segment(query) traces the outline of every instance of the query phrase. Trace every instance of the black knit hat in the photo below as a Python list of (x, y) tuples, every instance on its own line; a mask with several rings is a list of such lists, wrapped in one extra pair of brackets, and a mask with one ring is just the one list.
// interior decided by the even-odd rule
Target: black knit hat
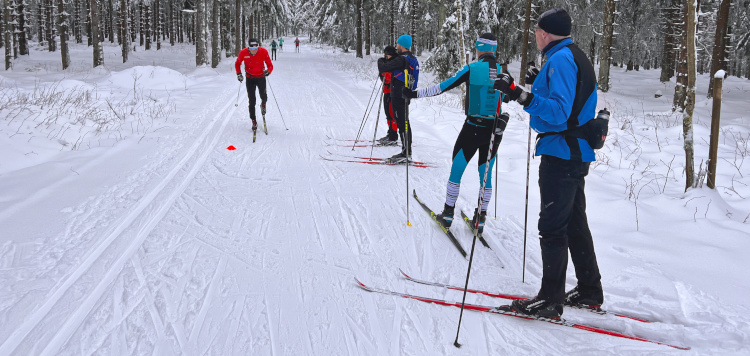
[(254, 38), (250, 38), (248, 42), (252, 47), (253, 42), (254, 43), (257, 45), (255, 46), (259, 45), (259, 41), (258, 40)]
[(385, 47), (383, 52), (385, 56), (386, 55), (389, 55), (393, 57), (397, 56), (398, 55), (397, 51), (395, 47), (390, 45)]
[(571, 31), (571, 19), (566, 10), (558, 8), (553, 8), (543, 13), (539, 18), (537, 26), (544, 31), (554, 35), (563, 36), (569, 36)]

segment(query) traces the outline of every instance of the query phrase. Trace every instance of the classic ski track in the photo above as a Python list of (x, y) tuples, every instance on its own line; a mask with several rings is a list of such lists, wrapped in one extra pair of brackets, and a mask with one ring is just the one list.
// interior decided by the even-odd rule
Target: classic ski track
[[(157, 213), (149, 219), (146, 225), (139, 230), (136, 237), (127, 248), (111, 266), (77, 309), (71, 314), (39, 355), (55, 355), (78, 328), (86, 316), (93, 308), (112, 282), (120, 273), (124, 265), (135, 253), (148, 235), (163, 217), (175, 201), (182, 193), (203, 165), (221, 135), (236, 109), (233, 105), (233, 101), (229, 99), (213, 118), (211, 124), (207, 126), (182, 158), (152, 191), (145, 195), (131, 211), (84, 260), (73, 272), (69, 274), (31, 316), (24, 321), (0, 346), (0, 355), (9, 355), (28, 337), (30, 332), (43, 320), (66, 293), (91, 267), (123, 232), (137, 220), (148, 206), (152, 204), (160, 194), (166, 191), (180, 171), (190, 163), (194, 163), (188, 173), (156, 211)], [(221, 127), (210, 137), (215, 125), (221, 121)], [(232, 97), (227, 90), (221, 97)]]

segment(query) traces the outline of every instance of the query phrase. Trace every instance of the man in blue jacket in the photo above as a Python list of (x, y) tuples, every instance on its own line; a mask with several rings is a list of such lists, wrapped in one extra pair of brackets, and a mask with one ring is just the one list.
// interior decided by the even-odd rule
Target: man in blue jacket
[[(457, 87), (463, 83), (467, 84), (465, 103), (466, 119), (454, 145), (451, 170), (447, 185), (447, 193), (443, 212), (437, 216), (443, 226), (449, 228), (453, 221), (455, 204), (458, 198), (462, 176), (469, 162), (476, 153), (478, 153), (478, 167), (480, 183), (480, 192), (483, 196), (481, 211), (475, 210), (472, 225), (478, 226), (477, 233), (482, 234), (489, 202), (492, 195), (491, 174), (502, 135), (509, 118), (500, 111), (502, 93), (493, 88), (497, 75), (502, 69), (495, 56), (498, 41), (492, 33), (484, 33), (475, 42), (477, 61), (463, 67), (451, 77), (441, 83), (414, 91), (407, 88), (403, 88), (403, 96), (409, 98), (419, 98), (435, 96)], [(486, 174), (486, 188), (482, 191), (482, 184)], [(492, 146), (489, 145), (493, 134), (495, 135)], [(487, 168), (488, 154), (491, 159)]]
[[(581, 138), (580, 127), (594, 118), (597, 100), (595, 72), (591, 63), (583, 52), (570, 39), (571, 19), (564, 9), (551, 9), (541, 15), (535, 28), (535, 35), (537, 47), (547, 59), (534, 81), (531, 93), (516, 86), (512, 77), (503, 73), (499, 74), (495, 87), (523, 106), (525, 111), (530, 114), (530, 125), (538, 134), (535, 155), (541, 156), (539, 171), (539, 180), (541, 208), (538, 224), (543, 266), (542, 285), (536, 297), (530, 300), (514, 301), (510, 306), (510, 310), (523, 314), (551, 318), (559, 318), (563, 311), (563, 304), (598, 309), (603, 302), (601, 279), (585, 209), (584, 177), (588, 174), (590, 162), (595, 161), (595, 153), (585, 139)], [(577, 287), (565, 294), (566, 269), (568, 262), (568, 249), (575, 268)]]

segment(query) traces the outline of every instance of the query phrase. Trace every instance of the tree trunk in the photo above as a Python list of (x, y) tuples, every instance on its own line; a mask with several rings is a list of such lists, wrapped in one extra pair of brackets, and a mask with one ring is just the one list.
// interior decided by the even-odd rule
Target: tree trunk
[(47, 27), (46, 25), (47, 31), (47, 37), (48, 51), (52, 52), (56, 51), (56, 46), (57, 44), (55, 39), (56, 35), (56, 27), (54, 21), (54, 5), (52, 0), (46, 0), (46, 13)]
[(683, 120), (683, 127), (684, 147), (686, 155), (686, 163), (685, 167), (686, 179), (686, 183), (685, 190), (695, 186), (696, 180), (694, 169), (694, 149), (693, 114), (695, 106), (696, 82), (696, 45), (695, 41), (697, 17), (696, 9), (699, 8), (700, 0), (686, 0), (686, 25), (685, 29), (687, 61), (687, 78), (686, 105)]
[(2, 8), (3, 12), (3, 20), (4, 24), (3, 39), (5, 50), (5, 70), (9, 70), (12, 64), (12, 49), (11, 40), (12, 30), (10, 25), (10, 6), (6, 3), (11, 0), (4, 0)]
[(720, 6), (717, 12), (717, 22), (714, 45), (711, 63), (709, 88), (707, 95), (710, 99), (713, 95), (713, 86), (714, 80), (713, 76), (718, 70), (722, 69), (727, 70), (726, 66), (727, 58), (725, 57), (726, 51), (726, 47), (724, 41), (726, 37), (727, 33), (728, 20), (731, 1), (729, 0), (721, 0)]
[(395, 26), (396, 8), (396, 0), (391, 0), (390, 14), (389, 18), (390, 18), (389, 34), (390, 38), (390, 44), (394, 44), (396, 40), (396, 30)]
[[(365, 44), (365, 55), (370, 56), (371, 52), (371, 15), (369, 9), (364, 11), (365, 19), (365, 36), (364, 34), (365, 40), (364, 38)], [(364, 1), (366, 0), (361, 0)]]
[(127, 63), (130, 46), (130, 36), (128, 24), (128, 14), (129, 4), (127, 0), (121, 0), (120, 13), (120, 28), (121, 34), (120, 34), (122, 50), (123, 63)]
[(93, 47), (93, 67), (96, 67), (100, 65), (104, 64), (103, 55), (103, 49), (101, 44), (102, 36), (101, 38), (100, 20), (99, 11), (98, 0), (90, 0), (91, 29), (90, 34), (91, 39)]
[(18, 7), (19, 11), (19, 31), (20, 29), (19, 38), (19, 51), (20, 55), (29, 55), (27, 36), (26, 11), (24, 1), (21, 1)]
[(679, 25), (678, 27), (680, 10), (679, 9), (680, 5), (679, 0), (671, 0), (671, 2), (664, 10), (665, 25), (664, 42), (662, 53), (662, 60), (660, 80), (662, 82), (668, 82), (675, 74), (675, 65), (676, 53), (675, 49), (679, 46)]
[(527, 65), (529, 61), (528, 57), (529, 47), (529, 31), (531, 12), (532, 2), (531, 0), (527, 0), (525, 8), (523, 30), (522, 28), (523, 34), (521, 66), (519, 77), (520, 82), (519, 82), (521, 86), (525, 86), (525, 74), (528, 69)]
[[(685, 102), (688, 71), (687, 44), (687, 33), (686, 29), (688, 12), (686, 7), (680, 9), (680, 17), (682, 21), (679, 27), (680, 29), (680, 43), (677, 54), (676, 75), (676, 82), (672, 110), (679, 110), (680, 112), (684, 112), (686, 104)], [(693, 0), (684, 0), (688, 2)]]
[(421, 46), (417, 46), (418, 42), (417, 29), (417, 18), (418, 6), (419, 2), (415, 0), (411, 0), (411, 17), (410, 30), (410, 34), (412, 38), (412, 45), (410, 51), (416, 56), (418, 52), (421, 48)]
[(362, 0), (356, 0), (356, 4), (355, 7), (357, 12), (356, 17), (356, 26), (355, 24), (356, 32), (356, 58), (363, 58), (363, 50), (362, 52), (363, 44), (362, 42), (363, 38), (363, 32), (362, 9)]
[(242, 9), (240, 0), (235, 0), (235, 10), (234, 8), (235, 16), (235, 44), (234, 53), (240, 54), (238, 53), (242, 48), (242, 26), (241, 15)]
[(57, 4), (58, 6), (58, 23), (60, 31), (60, 43), (62, 66), (63, 71), (68, 68), (70, 64), (70, 57), (68, 47), (68, 41), (69, 25), (68, 16), (65, 11), (64, 4), (65, 6), (64, 0), (58, 0)]
[(108, 10), (108, 15), (107, 17), (108, 21), (107, 26), (110, 43), (114, 43), (114, 9), (112, 0), (109, 0), (108, 3), (109, 7)]
[(211, 68), (217, 68), (221, 60), (220, 32), (219, 25), (219, 18), (220, 0), (213, 0), (213, 3), (211, 17), (211, 37), (212, 45)]
[(145, 29), (144, 33), (145, 43), (145, 50), (150, 50), (151, 48), (152, 33), (151, 28), (151, 5), (144, 5), (144, 11), (143, 16), (141, 20), (144, 24)]
[(196, 66), (200, 66), (208, 64), (205, 24), (205, 14), (206, 0), (197, 0), (197, 10), (195, 18), (195, 28), (196, 60)]
[(610, 88), (610, 67), (614, 28), (614, 21), (616, 6), (615, 0), (606, 0), (604, 12), (604, 21), (602, 37), (602, 47), (600, 51), (600, 63), (598, 83), (599, 88), (604, 92), (607, 92)]
[(158, 0), (153, 1), (155, 5), (154, 14), (154, 31), (156, 43), (157, 50), (161, 50), (161, 44), (162, 36), (163, 32), (161, 2)]

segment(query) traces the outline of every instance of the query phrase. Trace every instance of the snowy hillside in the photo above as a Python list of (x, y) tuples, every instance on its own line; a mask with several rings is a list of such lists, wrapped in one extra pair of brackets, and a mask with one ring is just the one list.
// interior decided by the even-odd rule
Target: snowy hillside
[[(356, 286), (355, 277), (374, 287), (459, 302), (463, 293), (406, 281), (398, 268), (418, 279), (463, 286), (468, 264), (409, 194), (413, 188), (434, 211), (442, 207), (453, 144), (463, 121), (459, 92), (414, 101), (409, 112), (414, 134), (414, 158), (438, 168), (409, 168), (408, 187), (405, 167), (327, 161), (320, 157), (370, 156), (370, 147), (351, 147), (341, 140), (355, 139), (375, 83), (375, 56), (363, 59), (303, 42), (300, 53), (280, 52), (270, 79), (267, 128), (253, 144), (245, 90), (236, 80), (233, 58), (225, 58), (219, 68), (194, 68), (193, 46), (178, 46), (131, 53), (128, 64), (120, 64), (119, 47), (105, 47), (105, 66), (91, 69), (90, 48), (72, 45), (73, 66), (62, 72), (58, 54), (35, 49), (0, 75), (0, 340), (0, 355), (178, 354), (197, 355), (284, 355), (729, 354), (750, 354), (750, 261), (750, 162), (750, 81), (730, 76), (725, 85), (716, 191), (702, 187), (685, 191), (681, 115), (671, 113), (673, 84), (659, 84), (657, 71), (628, 72), (612, 67), (613, 90), (599, 96), (598, 107), (611, 110), (610, 136), (587, 180), (588, 214), (603, 280), (606, 309), (656, 321), (650, 324), (566, 308), (564, 319), (692, 348), (688, 351), (505, 316), (465, 311), (460, 334), (461, 349), (453, 347), (460, 309), (367, 292)], [(537, 181), (538, 157), (530, 162), (525, 283), (523, 272), (528, 117), (516, 103), (504, 106), (512, 117), (499, 150), (497, 182), (485, 232), (492, 250), (477, 244), (469, 287), (532, 297), (540, 286), (541, 262), (536, 233), (539, 199)], [(695, 134), (696, 165), (707, 162), (711, 103), (705, 99), (707, 79), (699, 76)], [(475, 158), (464, 176), (457, 206), (471, 216), (479, 184)], [(469, 293), (467, 303), (496, 306), (510, 301)], [(450, 228), (467, 251), (473, 236), (462, 223)], [(377, 109), (363, 128), (362, 139), (372, 140)], [(375, 147), (372, 157), (387, 157), (399, 151), (394, 147)], [(429, 85), (432, 76), (424, 72), (419, 86)], [(569, 288), (575, 283), (572, 265), (567, 272)], [(386, 130), (381, 115), (377, 138)]]

